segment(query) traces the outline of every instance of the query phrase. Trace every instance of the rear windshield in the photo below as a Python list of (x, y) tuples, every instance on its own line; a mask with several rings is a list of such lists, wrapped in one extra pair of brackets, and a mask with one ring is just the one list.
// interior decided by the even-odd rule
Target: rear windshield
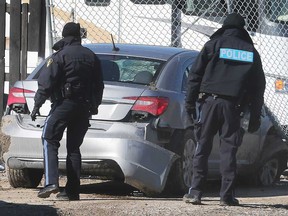
[(101, 61), (104, 82), (105, 81), (128, 82), (142, 84), (148, 84), (154, 80), (156, 74), (160, 71), (164, 62), (160, 60), (142, 58), (136, 57), (124, 56), (102, 55), (98, 55)]
[[(165, 62), (157, 59), (150, 59), (138, 57), (125, 56), (105, 55), (97, 55), (101, 61), (103, 76), (104, 81), (119, 82), (126, 82), (146, 85), (153, 81)], [(46, 61), (42, 61), (35, 69), (27, 78), (27, 80), (37, 79), (40, 75), (41, 69)]]

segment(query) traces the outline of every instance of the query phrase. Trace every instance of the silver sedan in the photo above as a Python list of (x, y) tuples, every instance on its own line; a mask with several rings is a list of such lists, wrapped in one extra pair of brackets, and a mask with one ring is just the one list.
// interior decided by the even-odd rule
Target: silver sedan
[[(168, 190), (174, 193), (184, 193), (190, 185), (192, 173), (192, 160), (195, 147), (195, 142), (192, 125), (185, 111), (184, 105), (187, 76), (198, 52), (179, 48), (155, 46), (118, 44), (119, 50), (115, 50), (111, 44), (90, 44), (86, 46), (95, 52), (101, 60), (105, 84), (103, 99), (98, 115), (92, 116), (90, 122), (90, 127), (81, 146), (82, 160), (82, 173), (99, 177), (99, 178), (123, 181), (148, 195), (156, 195)], [(50, 109), (50, 101), (46, 102), (40, 110), (41, 115), (35, 122), (31, 121), (29, 114), (34, 104), (34, 96), (37, 89), (37, 81), (43, 62), (30, 74), (26, 80), (16, 82), (9, 94), (6, 113), (2, 120), (3, 132), (11, 137), (11, 142), (9, 150), (4, 156), (9, 181), (12, 187), (37, 187), (43, 177), (43, 153), (41, 139), (42, 127)], [(281, 139), (270, 120), (265, 107), (263, 107), (261, 128), (253, 134), (245, 133), (242, 145), (239, 149), (237, 159), (239, 175), (256, 183), (267, 185), (271, 184), (277, 180), (282, 172), (286, 168), (288, 148), (286, 141)], [(215, 136), (215, 143), (209, 159), (209, 178), (219, 178), (219, 164), (218, 145), (219, 137)], [(66, 152), (65, 143), (66, 139), (64, 134), (59, 151), (59, 169), (65, 171), (65, 164)], [(245, 128), (250, 112), (246, 112), (242, 120), (243, 128)]]

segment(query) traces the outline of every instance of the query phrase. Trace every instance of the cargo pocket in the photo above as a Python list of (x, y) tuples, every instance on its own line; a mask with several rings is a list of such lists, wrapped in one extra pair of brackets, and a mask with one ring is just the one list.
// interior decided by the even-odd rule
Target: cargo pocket
[(59, 141), (62, 139), (63, 133), (67, 125), (68, 124), (64, 121), (62, 121), (52, 116), (48, 116), (46, 120), (45, 119), (45, 124), (43, 130), (42, 138), (46, 140), (55, 140)]

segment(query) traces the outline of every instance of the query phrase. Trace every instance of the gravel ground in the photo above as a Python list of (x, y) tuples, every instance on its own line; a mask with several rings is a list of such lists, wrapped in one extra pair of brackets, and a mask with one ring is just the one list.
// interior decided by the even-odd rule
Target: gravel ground
[[(5, 171), (0, 171), (0, 216), (21, 216), (52, 216), (56, 215), (65, 216), (95, 216), (137, 216), (170, 216), (201, 215), (224, 216), (228, 215), (239, 216), (247, 215), (272, 216), (284, 216), (288, 215), (288, 176), (282, 176), (281, 181), (273, 186), (252, 188), (239, 185), (236, 190), (236, 195), (240, 202), (240, 206), (223, 207), (219, 205), (219, 182), (208, 182), (207, 187), (202, 200), (203, 205), (197, 206), (191, 204), (187, 204), (182, 201), (182, 195), (179, 197), (162, 197), (154, 198), (145, 196), (140, 192), (129, 186), (121, 183), (105, 181), (101, 181), (90, 178), (83, 178), (81, 181), (81, 188), (80, 201), (58, 201), (54, 194), (44, 200), (37, 197), (38, 190), (43, 187), (43, 180), (37, 189), (12, 188), (9, 183)], [(9, 146), (9, 137), (5, 136), (0, 131), (0, 165), (3, 152), (6, 152)], [(60, 186), (64, 187), (66, 179), (65, 176), (60, 178)]]
[[(41, 188), (43, 183), (36, 189), (12, 188), (8, 182), (5, 171), (0, 174), (0, 215), (18, 216), (45, 215), (59, 215), (68, 216), (89, 215), (110, 216), (149, 215), (157, 216), (176, 215), (180, 216), (191, 215), (205, 215), (222, 216), (226, 215), (241, 216), (245, 215), (274, 216), (288, 215), (288, 180), (284, 178), (278, 183), (270, 187), (265, 187), (251, 188), (238, 185), (236, 192), (237, 196), (240, 201), (241, 205), (237, 206), (225, 207), (219, 206), (219, 199), (218, 194), (219, 186), (219, 182), (210, 182), (207, 186), (207, 190), (203, 199), (203, 205), (196, 206), (182, 202), (182, 197), (161, 197), (157, 198), (145, 197), (143, 194), (124, 184), (120, 183), (106, 181), (106, 182), (93, 179), (82, 179), (81, 188), (80, 201), (57, 201), (54, 194), (48, 198), (42, 199), (37, 198), (37, 191)], [(64, 186), (66, 180), (64, 176), (60, 180), (60, 186)]]

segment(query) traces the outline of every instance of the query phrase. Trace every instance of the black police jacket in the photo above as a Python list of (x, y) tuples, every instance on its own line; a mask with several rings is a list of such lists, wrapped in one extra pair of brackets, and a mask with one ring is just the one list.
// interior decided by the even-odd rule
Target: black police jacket
[(90, 102), (96, 109), (101, 102), (104, 88), (102, 71), (100, 61), (96, 55), (89, 49), (82, 46), (81, 43), (81, 39), (77, 37), (69, 37), (64, 38), (55, 44), (52, 49), (59, 50), (51, 56), (41, 70), (38, 79), (38, 89), (34, 98), (35, 102), (34, 107), (41, 107), (45, 100), (50, 97), (52, 103), (58, 100), (65, 98), (65, 93), (63, 93), (63, 88), (68, 82), (72, 89), (72, 98), (76, 100), (79, 99)]
[(257, 52), (249, 35), (246, 30), (230, 26), (221, 28), (213, 34), (208, 42), (204, 46), (197, 58), (188, 76), (188, 84), (186, 99), (186, 109), (188, 110), (194, 107), (200, 92), (234, 97), (239, 98), (243, 97), (244, 91), (249, 97), (249, 101), (246, 102), (251, 104), (251, 114), (254, 116), (260, 117), (261, 110), (264, 100), (264, 94), (266, 82), (259, 53)]

